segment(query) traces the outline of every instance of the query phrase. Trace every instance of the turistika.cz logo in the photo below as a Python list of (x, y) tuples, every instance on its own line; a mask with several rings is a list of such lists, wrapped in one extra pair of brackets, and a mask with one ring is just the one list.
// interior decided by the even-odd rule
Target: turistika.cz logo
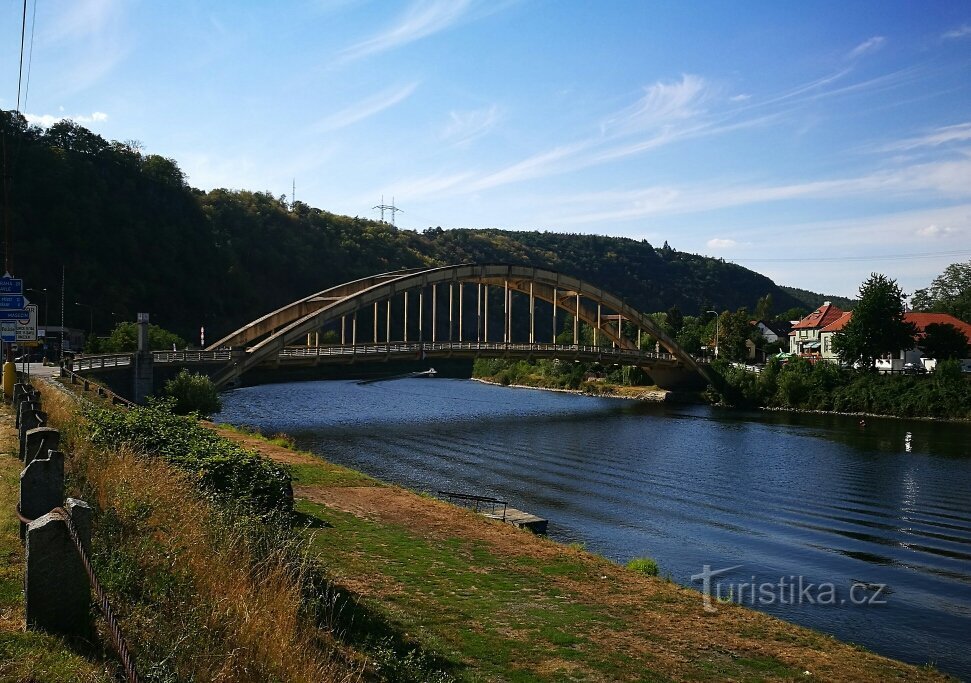
[(702, 572), (691, 576), (692, 582), (701, 582), (703, 607), (706, 612), (717, 612), (717, 603), (742, 605), (754, 607), (777, 605), (815, 605), (828, 606), (849, 604), (855, 606), (873, 606), (886, 604), (889, 590), (886, 584), (873, 583), (856, 580), (851, 581), (847, 597), (845, 589), (841, 592), (840, 586), (833, 582), (810, 582), (800, 575), (784, 576), (775, 581), (757, 581), (754, 575), (747, 581), (712, 580), (743, 568), (741, 565), (712, 570), (710, 565), (703, 565)]

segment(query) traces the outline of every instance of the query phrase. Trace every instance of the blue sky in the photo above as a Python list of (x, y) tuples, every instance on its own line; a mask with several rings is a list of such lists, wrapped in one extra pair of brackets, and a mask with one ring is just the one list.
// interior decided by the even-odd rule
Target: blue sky
[[(925, 285), (948, 264), (971, 259), (971, 2), (695, 2), (507, 0), (380, 1), (376, 0), (233, 1), (37, 0), (29, 87), (23, 112), (40, 125), (69, 116), (109, 139), (141, 141), (146, 152), (175, 158), (193, 186), (261, 190), (289, 195), (295, 177), (297, 199), (333, 212), (378, 218), (372, 206), (395, 199), (399, 227), (491, 227), (623, 235), (742, 263), (781, 283), (836, 294), (852, 294), (872, 270), (897, 278), (906, 292)], [(0, 0), (0, 108), (15, 109), (22, 0)]]

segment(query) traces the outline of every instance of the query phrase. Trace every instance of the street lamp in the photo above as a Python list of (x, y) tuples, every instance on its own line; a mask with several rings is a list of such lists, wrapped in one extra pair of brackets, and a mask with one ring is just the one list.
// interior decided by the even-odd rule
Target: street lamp
[(88, 309), (90, 318), (89, 323), (89, 335), (93, 336), (93, 317), (94, 307), (91, 305), (75, 301), (76, 306), (84, 307)]
[(719, 345), (718, 341), (719, 325), (719, 314), (713, 310), (709, 310), (705, 313), (711, 313), (715, 315), (716, 328), (715, 331), (715, 356), (717, 360), (719, 353)]
[(41, 293), (44, 295), (44, 327), (45, 331), (44, 350), (44, 361), (46, 362), (47, 358), (48, 342), (47, 344), (48, 324), (48, 314), (49, 310), (48, 303), (48, 290), (46, 287), (41, 289), (27, 288), (27, 291)]

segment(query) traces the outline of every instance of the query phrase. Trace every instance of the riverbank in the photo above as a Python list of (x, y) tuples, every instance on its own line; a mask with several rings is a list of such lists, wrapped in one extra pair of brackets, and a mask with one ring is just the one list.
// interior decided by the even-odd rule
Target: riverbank
[(577, 395), (627, 399), (651, 402), (666, 402), (673, 392), (654, 386), (649, 387), (627, 386), (596, 382), (587, 382), (582, 389), (568, 389), (538, 384), (505, 384), (492, 378), (473, 377), (472, 380), (480, 383), (507, 388), (528, 389), (547, 391)]
[(562, 545), (478, 516), (466, 510), (373, 479), (286, 446), (286, 439), (268, 439), (220, 426), (218, 433), (293, 469), (296, 510), (317, 521), (311, 548), (325, 560), (337, 583), (399, 633), (413, 639), (456, 679), (541, 680), (747, 679), (790, 680), (811, 677), (828, 680), (943, 680), (937, 672), (892, 661), (815, 632), (736, 605), (718, 605), (714, 614), (704, 611), (700, 594), (660, 578), (644, 576), (581, 549)]

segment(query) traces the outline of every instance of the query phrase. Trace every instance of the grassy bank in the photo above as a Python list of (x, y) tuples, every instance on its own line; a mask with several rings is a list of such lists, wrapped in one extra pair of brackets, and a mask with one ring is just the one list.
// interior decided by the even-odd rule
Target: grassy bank
[(723, 605), (713, 615), (703, 611), (699, 593), (619, 566), (599, 556), (538, 537), (428, 497), (376, 481), (288, 447), (286, 443), (220, 427), (222, 434), (293, 468), (297, 509), (321, 525), (313, 534), (312, 548), (325, 562), (336, 583), (357, 597), (359, 605), (399, 636), (414, 640), (442, 669), (459, 680), (806, 680), (940, 680), (940, 674), (877, 656), (823, 635), (738, 606)]
[[(256, 470), (272, 474), (282, 467), (291, 475), (296, 512), (255, 513), (250, 505), (234, 508), (217, 481), (199, 486), (204, 477), (164, 456), (135, 452), (130, 444), (153, 441), (117, 433), (128, 444), (117, 448), (101, 440), (97, 425), (77, 414), (72, 402), (48, 388), (44, 406), (69, 438), (71, 492), (91, 501), (96, 509), (95, 549), (97, 569), (115, 604), (146, 681), (511, 680), (790, 680), (810, 676), (827, 680), (940, 680), (935, 672), (902, 664), (741, 607), (721, 604), (715, 614), (704, 612), (698, 592), (615, 565), (604, 558), (534, 536), (445, 503), (392, 486), (293, 449), (292, 442), (219, 426), (221, 455), (243, 452), (275, 463)], [(180, 423), (158, 418), (172, 439), (192, 443)]]
[(477, 359), (473, 368), (473, 379), (504, 386), (525, 387), (574, 392), (588, 395), (607, 396), (653, 401), (664, 401), (668, 392), (651, 383), (648, 377), (638, 368), (627, 366), (610, 366), (606, 368), (594, 363), (576, 363), (557, 360), (515, 361), (500, 359)]

